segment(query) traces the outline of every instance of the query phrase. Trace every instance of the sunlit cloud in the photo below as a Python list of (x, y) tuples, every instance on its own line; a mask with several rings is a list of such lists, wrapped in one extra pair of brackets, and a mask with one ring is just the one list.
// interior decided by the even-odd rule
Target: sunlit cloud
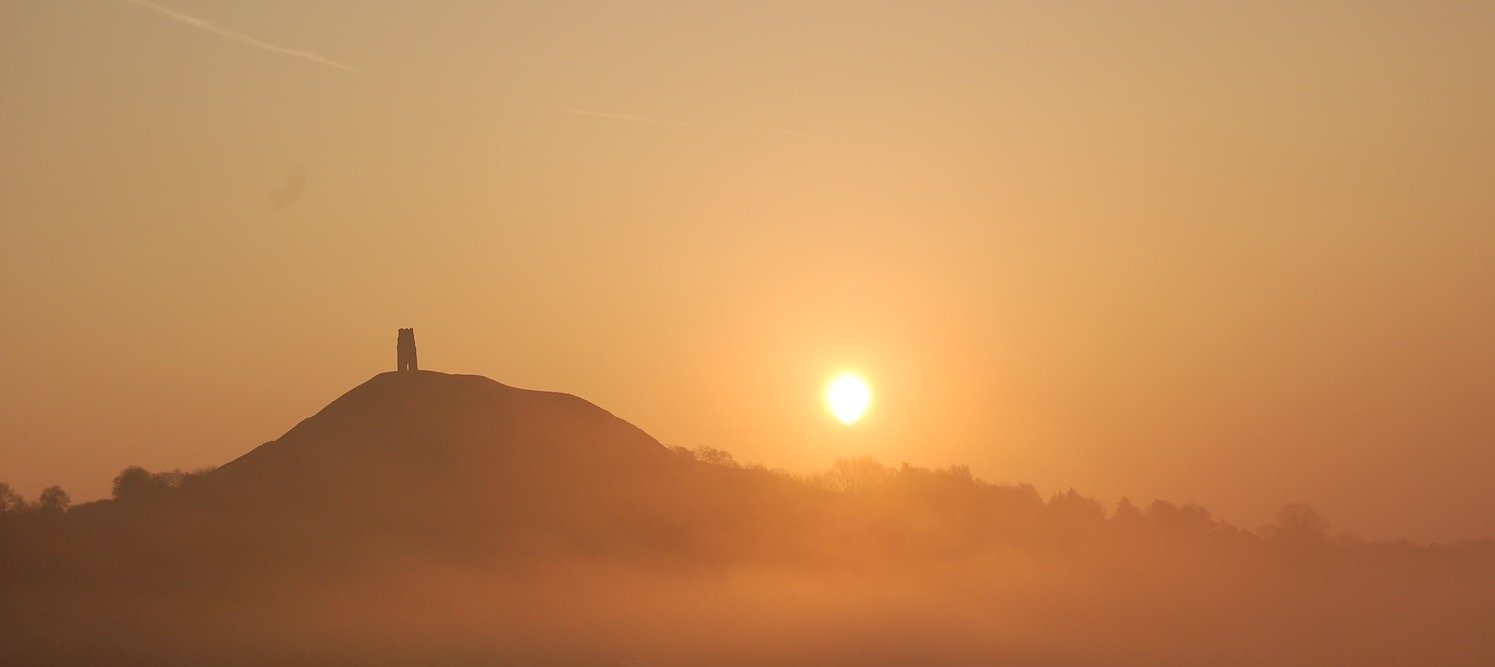
[(225, 28), (207, 20), (187, 15), (146, 0), (125, 0), (139, 6), (144, 7), (173, 20), (226, 39), (274, 53), (297, 58), (354, 73), (363, 73), (365, 71), (313, 52), (285, 47), (263, 41), (251, 36)]

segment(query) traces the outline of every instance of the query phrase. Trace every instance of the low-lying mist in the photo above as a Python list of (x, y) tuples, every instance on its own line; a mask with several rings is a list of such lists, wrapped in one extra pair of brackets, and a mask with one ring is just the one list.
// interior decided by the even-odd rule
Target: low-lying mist
[[(151, 474), (135, 467), (120, 474), (111, 500), (70, 508), (58, 491), (29, 504), (3, 489), (0, 525), (0, 655), (8, 663), (313, 663), (759, 665), (767, 664), (1254, 665), (1474, 665), (1495, 662), (1495, 547), (1488, 542), (1424, 546), (1333, 537), (1325, 520), (1307, 506), (1286, 506), (1276, 524), (1248, 532), (1215, 520), (1205, 508), (1159, 501), (1140, 508), (1125, 500), (1112, 510), (1072, 491), (1043, 500), (1032, 487), (984, 483), (959, 466), (941, 471), (854, 459), (807, 477), (739, 468), (724, 451), (676, 449), (674, 465), (709, 482), (668, 488), (671, 507), (622, 512), (578, 499), (566, 511), (594, 515), (598, 521), (552, 523), (548, 510), (498, 514), (484, 501), (406, 495), (419, 488), (391, 486), (352, 518), (332, 488), (321, 505), (233, 507), (207, 493), (212, 472)], [(526, 503), (525, 498), (499, 492), (504, 503)]]

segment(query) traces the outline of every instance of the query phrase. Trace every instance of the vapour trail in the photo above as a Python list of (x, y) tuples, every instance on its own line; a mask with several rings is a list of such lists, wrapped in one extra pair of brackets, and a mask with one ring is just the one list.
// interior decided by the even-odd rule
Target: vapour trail
[(184, 14), (146, 0), (125, 0), (129, 2), (147, 8), (173, 20), (226, 39), (275, 53), (301, 59), (354, 73), (365, 73), (364, 70), (339, 62), (313, 52), (289, 48), (269, 43), (248, 35), (225, 28), (209, 21)]

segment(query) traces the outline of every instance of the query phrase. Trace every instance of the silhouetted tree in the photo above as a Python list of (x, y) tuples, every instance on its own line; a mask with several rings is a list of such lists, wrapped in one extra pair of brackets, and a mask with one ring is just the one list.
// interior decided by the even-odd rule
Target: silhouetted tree
[(1066, 493), (1055, 493), (1049, 500), (1048, 505), (1051, 514), (1062, 522), (1072, 524), (1083, 524), (1100, 523), (1106, 518), (1103, 506), (1097, 501), (1079, 494), (1073, 489), (1069, 489)]
[(1209, 511), (1201, 506), (1191, 503), (1179, 506), (1174, 503), (1162, 500), (1156, 500), (1145, 510), (1144, 517), (1151, 526), (1166, 533), (1181, 534), (1203, 533), (1213, 529), (1216, 525)]
[(53, 485), (42, 490), (36, 507), (40, 512), (51, 514), (62, 514), (70, 507), (70, 495), (59, 486)]
[(1306, 504), (1290, 504), (1282, 508), (1278, 513), (1278, 522), (1267, 530), (1268, 537), (1281, 542), (1298, 543), (1314, 543), (1326, 540), (1328, 536), (1329, 523), (1321, 514)]
[(114, 499), (123, 502), (130, 502), (156, 500), (162, 497), (170, 490), (170, 486), (165, 480), (143, 468), (138, 466), (131, 466), (122, 471), (113, 481), (112, 495)]
[(173, 470), (171, 471), (165, 471), (153, 474), (152, 477), (168, 488), (179, 488), (189, 475), (180, 470)]
[(21, 512), (25, 507), (25, 503), (24, 498), (17, 493), (6, 483), (0, 482), (0, 515)]
[(727, 451), (706, 446), (701, 446), (696, 448), (693, 452), (695, 459), (701, 462), (733, 468), (740, 468), (739, 464), (735, 461), (732, 455)]
[(854, 459), (837, 459), (830, 470), (812, 475), (808, 478), (808, 482), (818, 487), (837, 492), (856, 493), (887, 483), (894, 472), (870, 457), (861, 457)]

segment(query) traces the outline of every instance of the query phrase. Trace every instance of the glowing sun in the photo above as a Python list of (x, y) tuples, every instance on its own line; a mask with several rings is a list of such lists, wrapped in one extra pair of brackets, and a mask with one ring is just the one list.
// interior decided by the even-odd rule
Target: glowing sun
[(844, 425), (852, 425), (860, 419), (870, 404), (871, 396), (870, 388), (864, 380), (854, 374), (843, 374), (834, 378), (827, 387), (825, 397), (827, 406), (836, 419)]

